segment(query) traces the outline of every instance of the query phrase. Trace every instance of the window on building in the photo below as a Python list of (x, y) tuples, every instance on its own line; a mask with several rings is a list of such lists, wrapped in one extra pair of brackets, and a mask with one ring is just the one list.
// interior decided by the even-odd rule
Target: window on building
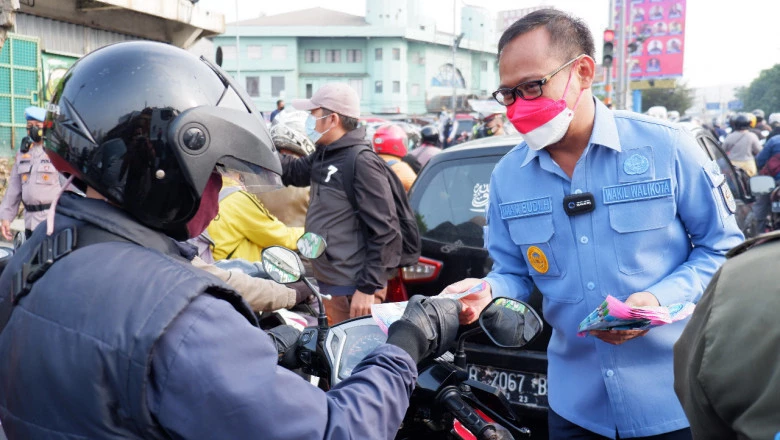
[(247, 55), (249, 59), (261, 59), (262, 57), (262, 46), (256, 45), (251, 45), (247, 46)]
[(488, 71), (488, 61), (483, 60), (482, 62), (481, 60), (481, 70), (484, 72)]
[(418, 97), (420, 92), (420, 85), (418, 84), (412, 84), (411, 87), (411, 93), (412, 97)]
[(237, 57), (236, 46), (222, 46), (223, 59), (226, 60), (235, 60)]
[(313, 93), (313, 85), (309, 83), (307, 84), (306, 85), (306, 98), (308, 99), (312, 97)]
[(392, 85), (393, 87), (393, 93), (397, 93), (396, 94), (400, 93), (401, 87), (401, 82), (399, 81), (393, 81)]
[(346, 54), (346, 59), (347, 63), (357, 63), (362, 62), (362, 50), (360, 49), (347, 49)]
[(339, 49), (329, 49), (325, 51), (325, 62), (328, 63), (340, 63), (341, 61), (341, 50)]
[(309, 49), (305, 50), (305, 62), (308, 63), (319, 63), (320, 61), (320, 50), (318, 49)]
[(393, 48), (392, 51), (393, 60), (400, 60), (400, 56), (401, 52), (400, 48)]
[(271, 85), (272, 97), (280, 97), (282, 92), (284, 92), (285, 88), (285, 77), (281, 76), (271, 76)]
[(250, 97), (260, 97), (259, 84), (259, 76), (246, 76), (246, 90)]
[(382, 48), (376, 48), (375, 51), (375, 60), (377, 61), (381, 61), (383, 58), (383, 53)]
[(362, 99), (363, 84), (363, 80), (361, 79), (349, 79), (348, 81), (348, 85), (355, 90), (360, 98)]
[(383, 92), (383, 82), (381, 81), (376, 81), (375, 84), (375, 93), (378, 94), (382, 94)]
[(271, 55), (272, 60), (278, 61), (282, 61), (287, 59), (287, 46), (277, 45), (272, 46)]

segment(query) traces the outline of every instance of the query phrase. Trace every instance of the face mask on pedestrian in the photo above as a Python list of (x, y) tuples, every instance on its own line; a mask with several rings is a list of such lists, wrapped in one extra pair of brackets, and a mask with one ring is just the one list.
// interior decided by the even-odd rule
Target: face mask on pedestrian
[[(567, 131), (574, 116), (574, 111), (568, 108), (565, 98), (570, 84), (573, 72), (577, 65), (576, 61), (571, 69), (563, 95), (560, 99), (556, 100), (542, 96), (531, 101), (518, 98), (507, 109), (507, 116), (515, 128), (523, 135), (523, 139), (532, 150), (538, 151), (561, 140)], [(574, 105), (575, 109), (582, 93), (582, 89)]]
[(30, 137), (34, 143), (38, 143), (41, 142), (43, 133), (43, 128), (38, 126), (33, 125), (33, 126), (28, 127), (28, 133)]
[(324, 132), (320, 133), (316, 131), (316, 121), (330, 116), (331, 115), (326, 115), (318, 118), (309, 113), (306, 121), (305, 126), (307, 136), (315, 145), (320, 140), (322, 136), (330, 130), (330, 128)]

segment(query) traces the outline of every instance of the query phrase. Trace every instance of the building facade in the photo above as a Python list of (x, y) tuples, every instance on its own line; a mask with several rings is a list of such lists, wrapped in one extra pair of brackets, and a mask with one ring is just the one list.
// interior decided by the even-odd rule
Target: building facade
[(221, 54), (222, 66), (244, 85), (261, 110), (272, 110), (277, 100), (309, 97), (324, 83), (336, 81), (346, 82), (359, 93), (363, 114), (421, 114), (440, 111), (444, 107), (450, 108), (454, 91), (458, 107), (464, 107), (466, 98), (485, 97), (496, 88), (498, 81), (495, 42), (495, 20), (487, 10), (471, 6), (463, 7), (461, 23), (462, 36), (453, 57), (454, 34), (438, 32), (432, 20), (421, 16), (417, 1), (367, 0), (366, 16), (362, 17), (321, 8), (316, 8), (243, 21), (227, 26), (226, 33), (213, 38), (214, 45)]

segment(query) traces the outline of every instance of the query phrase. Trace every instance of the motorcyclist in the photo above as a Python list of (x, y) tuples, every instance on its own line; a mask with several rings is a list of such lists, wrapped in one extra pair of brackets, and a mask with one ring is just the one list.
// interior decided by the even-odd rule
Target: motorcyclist
[(439, 129), (433, 124), (422, 127), (421, 132), (421, 145), (417, 148), (411, 151), (409, 154), (415, 157), (423, 168), (431, 158), (442, 151)]
[(769, 115), (768, 122), (771, 128), (770, 132), (766, 138), (766, 142), (767, 142), (776, 135), (780, 133), (780, 113), (773, 113)]
[(407, 155), (407, 137), (405, 131), (396, 125), (392, 124), (387, 124), (377, 128), (372, 139), (372, 144), (375, 151), (388, 165), (394, 171), (401, 181), (407, 193), (418, 176), (408, 163), (404, 162), (402, 158)]
[[(305, 122), (308, 116), (308, 112), (293, 110), (288, 108), (277, 115), (270, 130), (271, 136), (274, 144), (280, 153), (296, 157), (304, 157), (314, 152), (315, 147), (305, 134)], [(310, 187), (287, 186), (277, 190), (255, 194), (265, 207), (282, 222), (288, 226), (297, 227), (304, 227), (306, 215), (310, 201)]]
[(77, 61), (65, 76), (49, 106), (45, 144), (54, 165), (85, 190), (86, 197), (63, 193), (48, 219), (18, 251), (0, 277), (0, 384), (0, 418), (8, 439), (55, 438), (268, 438), (389, 438), (398, 430), (416, 379), (416, 361), (449, 345), (459, 306), (457, 302), (425, 301), (390, 331), (389, 341), (372, 352), (338, 388), (326, 393), (276, 365), (277, 351), (270, 338), (258, 328), (250, 308), (228, 285), (188, 264), (174, 241), (198, 235), (216, 214), (221, 171), (229, 169), (241, 174), (246, 185), (276, 187), (282, 170), (266, 129), (251, 99), (219, 68), (180, 49), (156, 42), (126, 42), (103, 47)]
[(766, 139), (769, 133), (772, 129), (769, 124), (764, 121), (765, 117), (764, 111), (760, 109), (754, 109), (751, 113), (755, 118), (756, 121), (751, 130), (760, 140)]
[(747, 113), (740, 113), (732, 119), (731, 124), (733, 130), (726, 138), (723, 143), (723, 148), (733, 164), (740, 167), (746, 171), (749, 176), (754, 176), (757, 172), (755, 157), (761, 150), (761, 146), (758, 138), (750, 129), (755, 116)]
[[(780, 183), (780, 170), (770, 170), (768, 165), (772, 157), (780, 155), (780, 137), (774, 136), (767, 141), (762, 149), (756, 157), (756, 164), (759, 170), (761, 170), (761, 174), (770, 175), (775, 179), (776, 183)], [(767, 217), (771, 211), (770, 194), (761, 194), (757, 196), (751, 208), (756, 224), (756, 232), (760, 234), (764, 232), (767, 226)]]
[(482, 123), (474, 126), (472, 138), (477, 139), (492, 136), (505, 134), (504, 129), (504, 124), (503, 115), (499, 113), (495, 113), (485, 117)]

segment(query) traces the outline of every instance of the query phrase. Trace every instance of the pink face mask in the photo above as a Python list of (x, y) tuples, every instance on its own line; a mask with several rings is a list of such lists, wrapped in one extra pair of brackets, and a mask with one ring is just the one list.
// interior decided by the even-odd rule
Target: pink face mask
[[(574, 114), (573, 110), (568, 108), (565, 98), (571, 79), (574, 68), (573, 66), (561, 99), (555, 100), (543, 96), (529, 101), (517, 98), (514, 103), (507, 107), (507, 116), (515, 128), (523, 135), (523, 139), (532, 150), (538, 151), (561, 140), (567, 131)], [(574, 107), (576, 107), (582, 92), (581, 90)]]
[(217, 215), (219, 211), (219, 193), (222, 187), (222, 178), (219, 173), (213, 172), (209, 179), (201, 197), (200, 205), (194, 217), (188, 221), (187, 228), (190, 238), (194, 238), (204, 231), (209, 224)]

